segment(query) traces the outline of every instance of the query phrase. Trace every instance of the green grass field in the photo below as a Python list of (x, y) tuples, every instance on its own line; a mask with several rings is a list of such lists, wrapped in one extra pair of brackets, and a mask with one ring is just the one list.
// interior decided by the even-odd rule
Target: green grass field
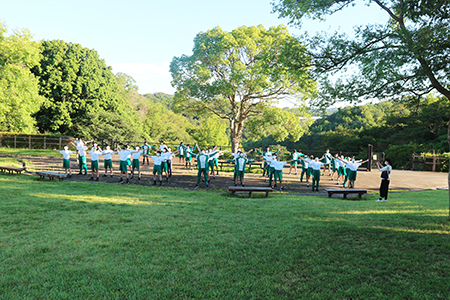
[(376, 196), (367, 196), (365, 201), (348, 201), (323, 197), (292, 196), (286, 195), (252, 198), (231, 196), (227, 194), (99, 183), (38, 181), (35, 176), (17, 175), (0, 175), (0, 299), (307, 299), (448, 299), (450, 295), (449, 269), (450, 265), (450, 224), (448, 220), (448, 191), (393, 193), (388, 202), (375, 203)]

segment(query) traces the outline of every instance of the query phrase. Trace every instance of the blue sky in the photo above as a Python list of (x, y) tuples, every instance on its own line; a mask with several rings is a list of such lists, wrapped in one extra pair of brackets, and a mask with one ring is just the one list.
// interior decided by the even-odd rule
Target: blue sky
[[(57, 39), (80, 44), (84, 47), (95, 49), (108, 65), (112, 66), (114, 72), (123, 72), (133, 77), (137, 82), (141, 94), (158, 92), (173, 93), (174, 89), (170, 85), (171, 78), (168, 68), (173, 57), (191, 53), (195, 34), (218, 26), (228, 31), (243, 25), (249, 26), (261, 24), (266, 27), (287, 24), (287, 20), (278, 18), (277, 14), (272, 14), (271, 0), (233, 0), (223, 1), (207, 0), (175, 1), (133, 0), (124, 1), (110, 0), (80, 0), (76, 1), (52, 0), (21, 0), (2, 3), (0, 13), (0, 21), (6, 24), (9, 31), (22, 28), (29, 28), (36, 41)], [(362, 1), (358, 5), (328, 18), (326, 22), (306, 21), (302, 29), (289, 27), (291, 34), (298, 35), (306, 31), (310, 34), (320, 31), (341, 31), (350, 33), (354, 26), (368, 22), (385, 22), (386, 15), (377, 8), (363, 6)]]

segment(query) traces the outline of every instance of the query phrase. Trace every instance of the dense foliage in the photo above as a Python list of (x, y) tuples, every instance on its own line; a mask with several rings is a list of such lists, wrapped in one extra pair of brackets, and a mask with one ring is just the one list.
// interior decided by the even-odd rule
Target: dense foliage
[[(173, 79), (172, 84), (177, 90), (175, 97), (175, 105), (178, 109), (192, 113), (214, 115), (228, 122), (231, 143), (233, 151), (237, 149), (241, 139), (245, 124), (249, 120), (258, 121), (267, 119), (266, 116), (272, 112), (269, 108), (273, 106), (275, 100), (287, 95), (305, 96), (315, 91), (315, 84), (311, 79), (308, 72), (309, 60), (304, 46), (290, 34), (285, 26), (272, 27), (266, 30), (262, 25), (249, 27), (243, 26), (227, 32), (218, 27), (198, 34), (194, 39), (193, 54), (173, 58), (170, 69)], [(299, 122), (298, 115), (286, 110), (283, 114), (284, 122), (275, 122), (266, 127), (264, 123), (260, 121), (257, 132), (267, 136), (269, 128), (275, 129), (280, 132), (280, 136), (286, 136), (281, 127), (293, 133), (293, 137), (299, 137), (308, 126)]]
[(6, 36), (6, 28), (0, 21), (0, 131), (12, 131), (28, 133), (36, 131), (36, 122), (32, 115), (40, 108), (44, 98), (39, 95), (39, 91), (37, 78), (30, 73), (30, 69), (38, 64), (41, 56), (37, 42), (32, 42), (32, 37), (28, 30), (24, 30), (15, 32), (10, 36)]

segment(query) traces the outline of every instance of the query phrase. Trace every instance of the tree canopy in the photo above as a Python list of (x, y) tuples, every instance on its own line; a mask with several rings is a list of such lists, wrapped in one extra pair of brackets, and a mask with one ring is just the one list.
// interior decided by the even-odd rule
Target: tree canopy
[[(298, 40), (291, 36), (285, 26), (272, 27), (266, 30), (263, 26), (248, 27), (244, 26), (229, 32), (224, 31), (218, 27), (198, 34), (194, 40), (193, 54), (189, 56), (173, 57), (170, 68), (173, 79), (172, 84), (177, 90), (175, 94), (174, 103), (175, 107), (184, 111), (216, 115), (220, 118), (228, 121), (229, 125), (231, 142), (233, 151), (238, 147), (246, 121), (256, 116), (260, 116), (263, 110), (273, 105), (276, 100), (287, 95), (296, 95), (300, 100), (308, 97), (315, 89), (315, 82), (311, 80), (308, 69), (309, 61), (305, 48)], [(301, 126), (291, 128), (302, 130)], [(297, 118), (295, 114), (289, 116)]]
[(6, 37), (6, 28), (0, 21), (0, 123), (0, 131), (12, 131), (30, 133), (36, 131), (36, 122), (33, 115), (38, 110), (45, 99), (39, 95), (38, 80), (30, 71), (30, 69), (38, 64), (41, 56), (38, 44), (32, 41), (31, 35), (27, 29), (15, 32), (11, 35)]
[[(325, 19), (327, 15), (338, 13), (351, 5), (360, 4), (370, 5), (375, 9), (380, 9), (388, 15), (389, 21), (385, 24), (369, 24), (355, 28), (354, 37), (339, 33), (318, 35), (304, 42), (309, 46), (312, 59), (312, 69), (321, 83), (320, 104), (329, 105), (339, 101), (359, 102), (363, 100), (384, 98), (401, 99), (404, 95), (419, 97), (436, 90), (450, 100), (450, 83), (448, 58), (450, 54), (450, 45), (449, 38), (450, 2), (446, 0), (417, 1), (413, 0), (334, 0), (330, 1), (312, 0), (281, 0), (273, 3), (275, 11), (279, 12), (280, 16), (290, 18), (291, 23), (299, 25), (304, 18), (314, 18)], [(331, 81), (327, 75), (334, 75), (350, 66), (357, 67), (357, 72)]]

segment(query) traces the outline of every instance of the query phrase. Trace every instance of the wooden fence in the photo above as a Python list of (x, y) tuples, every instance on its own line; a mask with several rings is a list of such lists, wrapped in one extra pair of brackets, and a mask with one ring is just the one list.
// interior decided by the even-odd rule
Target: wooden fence
[(56, 137), (25, 135), (10, 135), (0, 134), (0, 147), (17, 148), (40, 149), (54, 149), (52, 148), (62, 149), (63, 146), (68, 144), (71, 140), (67, 137)]
[(434, 156), (421, 155), (417, 155), (413, 154), (411, 159), (410, 162), (411, 166), (411, 170), (436, 171), (441, 171), (442, 168), (444, 164), (448, 164), (449, 158), (444, 156), (440, 156), (432, 155)]

